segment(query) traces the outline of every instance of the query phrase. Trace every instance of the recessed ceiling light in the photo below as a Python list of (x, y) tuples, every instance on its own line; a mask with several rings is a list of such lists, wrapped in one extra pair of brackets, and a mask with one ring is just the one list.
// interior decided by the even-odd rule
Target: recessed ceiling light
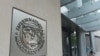
[(96, 2), (100, 0), (94, 0)]
[(68, 7), (67, 9), (64, 5), (62, 8), (61, 6), (61, 12), (64, 13), (64, 12), (68, 12)]
[(99, 10), (98, 8), (97, 13), (100, 13), (100, 9)]

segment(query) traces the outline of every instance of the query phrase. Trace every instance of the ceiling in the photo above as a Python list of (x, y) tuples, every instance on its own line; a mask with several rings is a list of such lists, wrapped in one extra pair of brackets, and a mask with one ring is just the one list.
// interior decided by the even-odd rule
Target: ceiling
[(61, 6), (63, 6), (70, 3), (74, 1), (75, 0), (61, 0)]
[[(93, 0), (91, 3), (91, 0), (85, 1), (82, 0), (81, 2), (76, 0), (60, 0), (62, 1), (61, 6), (62, 4), (61, 9), (61, 13), (68, 19), (74, 22), (74, 23), (85, 31), (92, 31), (100, 29), (100, 6), (97, 5), (100, 5), (100, 0), (96, 1), (98, 0)], [(65, 1), (67, 2), (64, 2)]]

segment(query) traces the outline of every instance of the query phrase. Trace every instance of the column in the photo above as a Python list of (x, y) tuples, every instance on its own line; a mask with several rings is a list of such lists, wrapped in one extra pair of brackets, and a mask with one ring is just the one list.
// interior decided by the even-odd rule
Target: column
[(95, 45), (96, 47), (95, 42), (95, 37), (93, 32), (90, 32), (90, 44), (93, 51), (96, 52), (96, 48)]
[(86, 49), (86, 40), (85, 33), (81, 31), (80, 34), (80, 48), (81, 56), (87, 56)]

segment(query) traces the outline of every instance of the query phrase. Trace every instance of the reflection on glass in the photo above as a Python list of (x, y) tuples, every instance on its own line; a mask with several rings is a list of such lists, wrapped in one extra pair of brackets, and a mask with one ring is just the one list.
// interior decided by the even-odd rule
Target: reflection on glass
[(69, 47), (69, 40), (68, 33), (63, 31), (62, 38), (63, 50), (63, 56), (70, 56)]
[(71, 45), (72, 49), (72, 56), (77, 56), (77, 41), (76, 32), (74, 31), (71, 35), (71, 43), (72, 47)]
[(77, 49), (77, 42), (76, 31), (72, 31), (74, 32), (63, 32), (62, 36), (63, 48), (63, 56), (78, 56), (77, 52), (78, 54)]

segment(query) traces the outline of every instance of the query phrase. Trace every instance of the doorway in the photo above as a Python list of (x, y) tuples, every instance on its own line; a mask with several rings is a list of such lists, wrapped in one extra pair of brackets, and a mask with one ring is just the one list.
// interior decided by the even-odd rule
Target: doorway
[(61, 15), (62, 21), (62, 42), (63, 52), (63, 56), (79, 56), (79, 47), (78, 49), (79, 45), (78, 42), (79, 44), (78, 37), (78, 29), (77, 31), (78, 28), (74, 23), (69, 20), (68, 21), (68, 17), (67, 19), (64, 15)]

